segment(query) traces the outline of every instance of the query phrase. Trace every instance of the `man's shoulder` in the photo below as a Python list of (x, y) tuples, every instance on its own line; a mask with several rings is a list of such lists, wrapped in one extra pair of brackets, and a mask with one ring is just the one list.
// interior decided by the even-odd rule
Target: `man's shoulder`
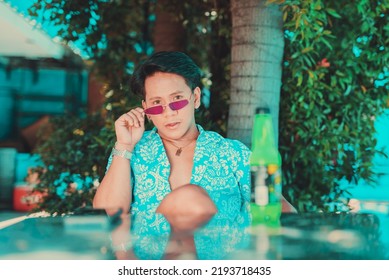
[(239, 140), (224, 137), (218, 133), (214, 131), (204, 131), (204, 135), (207, 140), (212, 142), (220, 147), (222, 147), (235, 150), (248, 152), (250, 151), (248, 147)]
[(141, 138), (137, 144), (138, 145), (150, 145), (150, 141), (153, 141), (157, 136), (156, 132), (153, 128), (152, 130), (148, 130), (144, 131), (144, 132)]

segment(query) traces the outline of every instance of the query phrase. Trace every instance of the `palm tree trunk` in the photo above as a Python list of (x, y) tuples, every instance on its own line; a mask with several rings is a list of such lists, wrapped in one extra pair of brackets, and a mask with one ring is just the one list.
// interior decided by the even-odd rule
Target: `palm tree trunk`
[(185, 47), (185, 31), (182, 22), (178, 20), (174, 13), (167, 9), (170, 8), (168, 0), (158, 0), (156, 7), (156, 19), (154, 28), (153, 41), (155, 49), (155, 52), (160, 51), (184, 51)]
[(251, 134), (254, 114), (256, 107), (268, 107), (272, 115), (274, 129), (275, 131), (275, 139), (278, 140), (278, 121), (281, 81), (283, 52), (284, 48), (284, 40), (282, 28), (282, 15), (278, 5), (265, 5), (266, 0), (231, 0), (232, 24), (231, 72), (231, 89), (230, 104), (227, 135), (229, 138), (238, 139), (251, 148)]

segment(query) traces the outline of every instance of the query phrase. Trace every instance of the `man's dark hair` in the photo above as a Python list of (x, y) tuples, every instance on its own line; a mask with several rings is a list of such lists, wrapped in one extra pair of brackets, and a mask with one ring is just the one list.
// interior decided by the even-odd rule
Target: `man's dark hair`
[(136, 68), (131, 79), (131, 89), (133, 93), (145, 98), (145, 82), (146, 78), (153, 75), (157, 72), (169, 73), (176, 74), (184, 78), (185, 82), (192, 90), (199, 86), (201, 82), (201, 71), (200, 69), (189, 56), (184, 53), (175, 51), (162, 51), (153, 54)]

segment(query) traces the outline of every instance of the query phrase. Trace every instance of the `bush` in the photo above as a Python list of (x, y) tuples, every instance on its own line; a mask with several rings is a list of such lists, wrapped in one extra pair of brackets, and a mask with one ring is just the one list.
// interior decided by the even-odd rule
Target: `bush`
[(104, 174), (108, 157), (114, 140), (114, 132), (106, 126), (103, 117), (99, 113), (82, 118), (70, 116), (51, 118), (49, 124), (41, 132), (40, 141), (34, 152), (39, 154), (45, 167), (46, 171), (40, 173), (40, 182), (37, 186), (36, 189), (46, 194), (43, 199), (39, 204), (35, 211), (43, 211), (60, 214), (72, 212), (81, 207), (91, 206), (93, 197), (96, 189), (100, 181)]
[(300, 1), (288, 0), (283, 2), (285, 37), (285, 46), (280, 115), (280, 149), (283, 159), (284, 189), (287, 197), (301, 211), (338, 211), (329, 206), (347, 204), (347, 190), (339, 181), (343, 179), (354, 183), (361, 179), (372, 182), (375, 177), (372, 167), (372, 160), (375, 154), (381, 152), (376, 150), (374, 121), (377, 116), (381, 115), (387, 105), (388, 93), (387, 61), (388, 31), (385, 22), (388, 12), (388, 5), (378, 1), (361, 1), (359, 4), (333, 0), (329, 1)]

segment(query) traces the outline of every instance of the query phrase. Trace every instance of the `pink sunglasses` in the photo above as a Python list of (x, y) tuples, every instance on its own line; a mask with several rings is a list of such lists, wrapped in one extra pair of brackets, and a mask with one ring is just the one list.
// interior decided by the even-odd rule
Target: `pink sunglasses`
[(162, 114), (166, 107), (169, 106), (171, 110), (177, 111), (183, 108), (189, 104), (189, 100), (185, 99), (183, 100), (175, 101), (170, 103), (166, 105), (159, 105), (144, 109), (144, 113), (150, 115), (157, 115)]

